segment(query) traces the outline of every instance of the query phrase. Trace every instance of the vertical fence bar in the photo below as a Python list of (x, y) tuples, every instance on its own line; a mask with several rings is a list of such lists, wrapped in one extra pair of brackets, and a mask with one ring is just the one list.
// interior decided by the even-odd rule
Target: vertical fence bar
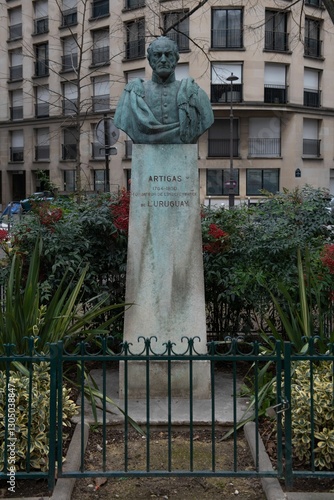
[(102, 362), (102, 391), (103, 397), (102, 406), (103, 410), (102, 419), (103, 423), (102, 428), (102, 438), (103, 442), (102, 447), (102, 458), (103, 468), (102, 466), (103, 471), (106, 471), (106, 363), (105, 358), (107, 351), (107, 344), (105, 336), (102, 340), (102, 351), (104, 358)]
[(314, 390), (314, 366), (312, 357), (314, 353), (314, 344), (313, 339), (309, 339), (309, 352), (310, 356), (309, 360), (310, 366), (310, 408), (311, 442), (311, 467), (313, 472), (315, 471), (315, 467), (314, 463), (315, 459), (314, 451), (315, 447), (315, 438), (314, 434), (315, 430), (314, 423), (314, 396), (313, 398)]
[(211, 442), (212, 440), (211, 447), (211, 466), (213, 473), (216, 469), (216, 459), (215, 436), (215, 357), (211, 357), (215, 355), (215, 346), (217, 345), (211, 342), (210, 347), (210, 351), (211, 356), (210, 363), (210, 372), (211, 394)]
[[(189, 392), (190, 390), (189, 399), (189, 426), (190, 452), (190, 471), (193, 471), (194, 466), (193, 453), (193, 361), (191, 357), (190, 357), (189, 362)], [(193, 339), (189, 339), (189, 340), (190, 356), (193, 355)]]
[[(233, 359), (232, 364), (233, 388), (233, 422), (234, 430), (233, 434), (234, 448), (234, 456), (233, 460), (234, 464), (234, 470), (236, 473), (238, 466), (238, 453), (237, 446), (238, 448), (237, 431), (238, 433), (237, 424), (237, 401), (236, 403), (237, 395), (237, 382), (236, 365), (236, 361), (237, 360)], [(236, 356), (237, 350), (237, 339), (232, 339), (232, 351), (233, 357)]]
[[(56, 460), (57, 451), (56, 450), (57, 428), (57, 384), (59, 383), (58, 370), (58, 345), (54, 343), (50, 345), (50, 391), (49, 414), (50, 415), (49, 422), (49, 453), (48, 476), (48, 492), (51, 494), (55, 486)], [(58, 422), (58, 431), (63, 426)], [(59, 408), (59, 401), (58, 406)]]
[(62, 341), (58, 341), (56, 345), (56, 359), (55, 368), (57, 375), (56, 380), (57, 386), (56, 395), (56, 399), (58, 403), (57, 412), (57, 417), (56, 415), (58, 425), (57, 426), (57, 462), (58, 472), (60, 476), (63, 468), (62, 451), (63, 453), (62, 416), (62, 395), (63, 373), (63, 359), (64, 345)]
[(259, 450), (258, 427), (258, 417), (259, 395), (259, 379), (258, 381), (259, 373), (259, 369), (258, 358), (259, 346), (257, 341), (255, 341), (254, 346), (254, 352), (257, 357), (254, 363), (254, 371), (255, 369), (254, 378), (254, 382), (255, 404), (254, 410), (255, 414), (255, 437), (256, 435), (255, 444), (255, 457), (256, 455), (255, 466), (257, 473), (260, 469), (259, 464)]
[(169, 341), (168, 345), (167, 376), (167, 380), (168, 402), (168, 471), (171, 471), (172, 463), (172, 428), (171, 413), (172, 415), (171, 409), (172, 395), (171, 390), (172, 392), (171, 377), (171, 357), (172, 343)]
[(291, 396), (291, 342), (284, 342), (283, 349), (284, 347), (284, 385), (285, 399), (289, 404), (289, 408), (285, 412), (284, 424), (285, 430), (285, 485), (288, 490), (292, 488), (293, 482), (293, 472), (292, 449), (292, 419)]
[(124, 425), (124, 467), (126, 473), (128, 470), (128, 434), (129, 430), (128, 425), (129, 427), (128, 420), (128, 358), (129, 354), (128, 349), (128, 343), (125, 343), (123, 347), (124, 352), (125, 356), (123, 363), (124, 363), (124, 385), (123, 389), (124, 399), (124, 412), (125, 416)]
[(85, 409), (85, 394), (84, 390), (85, 382), (85, 362), (84, 358), (85, 352), (85, 345), (84, 341), (80, 341), (80, 352), (81, 356), (80, 363), (80, 376), (81, 398), (81, 454), (81, 458), (80, 471), (83, 472), (85, 467), (84, 464), (84, 451), (85, 447), (84, 442), (84, 437), (85, 417), (84, 419), (85, 412), (84, 407)]
[(150, 354), (150, 339), (146, 339), (146, 471), (148, 472), (150, 469)]
[[(276, 341), (275, 345), (275, 349), (276, 359), (275, 358), (276, 366), (276, 404), (279, 404), (282, 400), (282, 345), (281, 341)], [(283, 475), (283, 462), (282, 439), (282, 413), (278, 412), (280, 413), (276, 413), (277, 437), (277, 467), (278, 475), (281, 476)]]
[(28, 347), (29, 355), (31, 358), (29, 362), (29, 380), (28, 399), (29, 403), (28, 404), (28, 431), (27, 442), (26, 471), (30, 473), (30, 452), (31, 446), (32, 414), (32, 396), (33, 390), (32, 392), (33, 376), (33, 361), (32, 357), (34, 353), (34, 341), (31, 337), (28, 340)]

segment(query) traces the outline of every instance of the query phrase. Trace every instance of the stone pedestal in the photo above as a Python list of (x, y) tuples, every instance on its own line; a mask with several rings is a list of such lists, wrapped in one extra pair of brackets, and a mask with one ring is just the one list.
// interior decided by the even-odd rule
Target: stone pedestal
[[(126, 302), (134, 304), (125, 312), (124, 340), (131, 343), (131, 352), (138, 353), (143, 351), (143, 341), (138, 341), (139, 337), (149, 338), (155, 337), (152, 343), (152, 350), (159, 355), (164, 351), (166, 342), (172, 341), (174, 353), (183, 353), (188, 345), (185, 337), (194, 338), (194, 350), (202, 354), (206, 352), (206, 326), (199, 193), (199, 180), (197, 160), (197, 145), (181, 145), (177, 144), (157, 145), (135, 144), (132, 151), (131, 197), (126, 290)], [(140, 362), (136, 363), (129, 363), (128, 382), (130, 397), (137, 397), (146, 390), (145, 369)], [(209, 363), (195, 361), (194, 366), (194, 391), (198, 397), (207, 398), (210, 385)], [(154, 362), (150, 384), (150, 393), (156, 397), (165, 392), (163, 388), (166, 377), (166, 367), (160, 362)], [(175, 363), (172, 370), (174, 383), (178, 396), (182, 395), (182, 386), (187, 394), (189, 384), (188, 367)], [(120, 394), (123, 394), (123, 368), (120, 370)]]

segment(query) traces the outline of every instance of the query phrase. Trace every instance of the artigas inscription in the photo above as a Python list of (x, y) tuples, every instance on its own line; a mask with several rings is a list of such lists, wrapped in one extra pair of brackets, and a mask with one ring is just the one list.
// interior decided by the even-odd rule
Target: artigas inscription
[(184, 178), (180, 175), (149, 175), (143, 185), (147, 185), (147, 190), (142, 192), (138, 191), (132, 191), (132, 197), (138, 197), (142, 198), (141, 207), (160, 208), (182, 208), (191, 207), (191, 199), (196, 199), (197, 193), (195, 189), (188, 190), (187, 182), (188, 178)]

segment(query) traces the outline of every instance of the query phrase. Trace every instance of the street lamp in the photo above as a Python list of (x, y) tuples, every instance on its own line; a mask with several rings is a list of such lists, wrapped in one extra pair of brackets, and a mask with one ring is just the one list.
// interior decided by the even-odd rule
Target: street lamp
[(237, 81), (239, 78), (231, 73), (231, 75), (225, 79), (230, 83), (230, 159), (229, 182), (229, 207), (234, 207), (234, 189), (236, 184), (233, 177), (233, 120), (233, 82)]

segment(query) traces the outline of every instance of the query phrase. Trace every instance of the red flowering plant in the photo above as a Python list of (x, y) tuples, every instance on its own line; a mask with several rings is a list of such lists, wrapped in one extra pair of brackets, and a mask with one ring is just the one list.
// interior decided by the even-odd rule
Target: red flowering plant
[(111, 211), (113, 219), (113, 222), (117, 230), (127, 234), (128, 230), (129, 220), (130, 198), (130, 191), (123, 189), (121, 192), (120, 196), (117, 200), (112, 202), (110, 206)]
[(221, 229), (216, 223), (211, 223), (207, 226), (203, 226), (203, 251), (208, 253), (215, 254), (223, 251), (228, 247), (229, 239), (229, 234)]
[(41, 224), (52, 232), (54, 232), (56, 223), (63, 218), (63, 211), (61, 208), (53, 207), (50, 202), (39, 202), (37, 203), (33, 203), (32, 211), (38, 216)]

